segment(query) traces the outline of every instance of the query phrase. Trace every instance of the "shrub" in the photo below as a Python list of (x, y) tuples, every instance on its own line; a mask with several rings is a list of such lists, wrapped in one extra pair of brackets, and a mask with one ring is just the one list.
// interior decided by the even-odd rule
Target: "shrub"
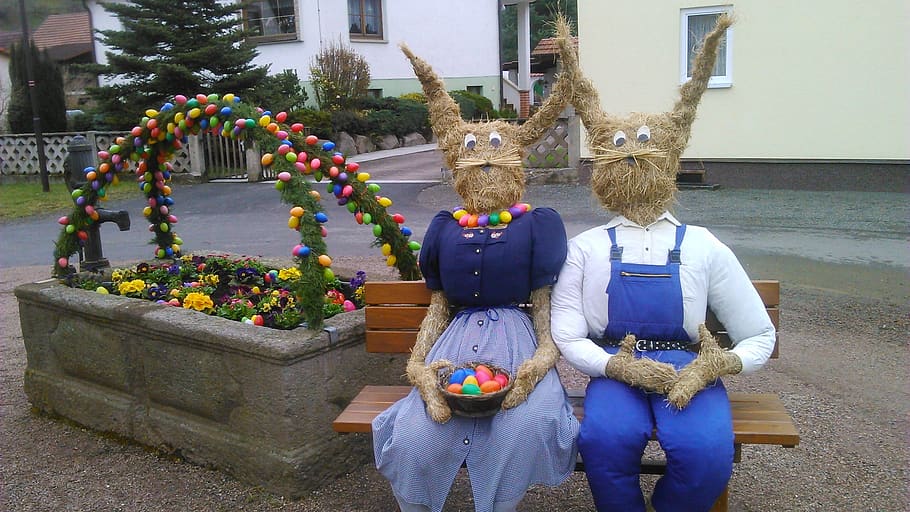
[(315, 135), (322, 139), (331, 139), (333, 135), (332, 121), (330, 112), (324, 111), (320, 111), (307, 108), (296, 110), (288, 113), (288, 124), (298, 122), (303, 124), (307, 133)]
[(422, 93), (418, 92), (413, 92), (409, 93), (406, 93), (399, 96), (400, 99), (404, 99), (413, 101), (424, 104), (427, 104), (427, 100), (426, 96)]
[(344, 110), (331, 111), (331, 125), (334, 133), (345, 132), (349, 134), (365, 134), (369, 133), (369, 123), (366, 117), (360, 112)]
[(335, 43), (331, 43), (322, 50), (313, 58), (309, 70), (317, 102), (322, 110), (350, 109), (356, 100), (365, 96), (371, 80), (369, 66), (365, 59), (345, 45), (342, 39)]
[(494, 119), (498, 117), (497, 113), (494, 109), (491, 101), (485, 96), (469, 92), (465, 90), (449, 91), (450, 96), (458, 103), (461, 110), (462, 118), (466, 120), (479, 119)]
[(308, 99), (308, 95), (294, 70), (285, 70), (279, 74), (266, 76), (255, 88), (248, 93), (249, 98), (244, 102), (270, 110), (275, 113), (282, 111), (289, 111), (304, 108)]

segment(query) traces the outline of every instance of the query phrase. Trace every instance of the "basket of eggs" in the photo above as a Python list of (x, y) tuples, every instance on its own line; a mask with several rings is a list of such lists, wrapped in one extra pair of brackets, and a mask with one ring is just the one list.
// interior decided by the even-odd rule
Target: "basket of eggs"
[(466, 417), (485, 417), (495, 415), (500, 409), (502, 403), (511, 386), (510, 376), (507, 370), (489, 363), (472, 363), (463, 363), (458, 366), (450, 365), (440, 374), (439, 385), (448, 404), (454, 414)]

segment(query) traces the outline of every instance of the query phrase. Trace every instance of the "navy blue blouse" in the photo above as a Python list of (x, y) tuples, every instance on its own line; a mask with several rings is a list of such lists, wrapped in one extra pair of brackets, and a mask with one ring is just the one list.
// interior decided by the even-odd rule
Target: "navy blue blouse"
[(567, 255), (567, 239), (563, 223), (558, 213), (550, 208), (537, 208), (511, 221), (506, 228), (462, 228), (449, 211), (441, 211), (432, 220), (425, 235), (419, 257), (420, 268), (429, 289), (443, 290), (450, 304), (463, 307), (494, 306), (527, 303), (532, 290), (554, 283)]

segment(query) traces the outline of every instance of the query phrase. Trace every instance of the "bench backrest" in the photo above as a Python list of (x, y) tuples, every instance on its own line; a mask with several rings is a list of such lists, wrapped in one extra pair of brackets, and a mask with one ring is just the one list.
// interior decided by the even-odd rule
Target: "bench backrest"
[[(419, 326), (425, 315), (431, 298), (431, 291), (426, 288), (424, 281), (367, 281), (365, 285), (364, 295), (366, 324), (366, 348), (367, 352), (386, 353), (408, 353), (415, 342)], [(752, 280), (775, 327), (779, 329), (779, 280)], [(723, 326), (709, 309), (706, 320), (706, 324), (722, 346), (730, 346), (730, 340)], [(771, 357), (778, 357), (779, 332), (774, 351)]]

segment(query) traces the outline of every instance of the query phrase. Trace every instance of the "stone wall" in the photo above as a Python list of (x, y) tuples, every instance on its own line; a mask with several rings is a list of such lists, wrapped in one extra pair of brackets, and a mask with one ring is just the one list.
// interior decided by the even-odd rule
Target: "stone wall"
[(183, 457), (193, 463), (217, 467), (245, 482), (288, 497), (298, 497), (373, 459), (369, 436), (336, 434), (331, 427), (332, 420), (365, 384), (402, 384), (404, 357), (366, 353), (364, 346), (363, 309), (327, 319), (325, 331), (267, 329), (141, 300), (72, 289), (49, 281), (15, 288), (28, 361), (24, 387), (32, 406), (47, 413), (62, 416), (95, 430), (114, 433)]

